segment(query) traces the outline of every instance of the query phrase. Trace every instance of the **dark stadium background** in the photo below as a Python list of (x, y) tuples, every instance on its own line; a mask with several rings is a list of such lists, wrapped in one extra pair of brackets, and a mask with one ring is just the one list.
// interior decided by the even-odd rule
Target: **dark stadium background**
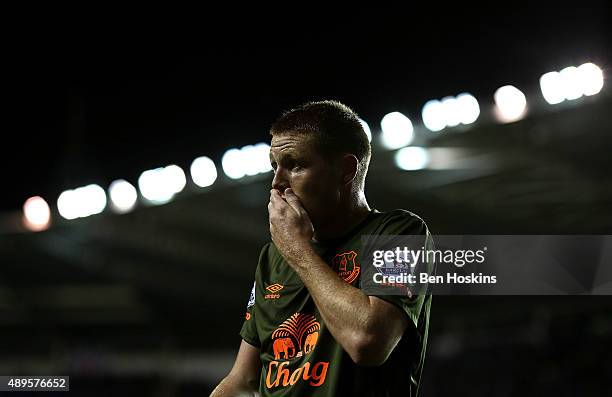
[[(474, 7), (465, 5), (352, 10), (339, 13), (313, 8), (281, 14), (237, 15), (237, 10), (204, 13), (200, 22), (141, 18), (118, 22), (81, 15), (69, 21), (27, 19), (7, 35), (3, 51), (2, 186), (0, 197), (0, 375), (71, 375), (71, 393), (81, 396), (138, 395), (167, 396), (206, 396), (231, 365), (240, 340), (238, 336), (260, 246), (268, 240), (266, 210), (270, 173), (233, 181), (221, 175), (220, 159), (226, 149), (268, 141), (268, 127), (280, 112), (308, 100), (337, 99), (353, 107), (372, 128), (374, 152), (367, 189), (370, 205), (380, 210), (406, 208), (424, 217), (434, 234), (612, 234), (612, 188), (609, 175), (612, 140), (612, 93), (609, 79), (599, 95), (555, 106), (544, 103), (537, 82), (544, 72), (593, 61), (610, 77), (612, 61), (609, 5), (604, 1), (529, 5), (508, 3)], [(436, 296), (433, 301), (430, 337), (422, 387), (423, 396), (606, 395), (612, 374), (612, 299), (607, 296)], [(481, 117), (471, 128), (445, 130), (426, 143), (432, 147), (460, 147), (491, 158), (496, 167), (402, 172), (392, 165), (392, 154), (376, 145), (382, 116), (396, 110), (409, 116), (421, 132), (420, 110), (427, 100), (468, 91), (480, 101)], [(120, 177), (135, 185), (142, 170), (175, 163), (187, 171), (192, 160), (204, 154), (214, 160), (220, 175), (213, 187), (200, 189), (191, 183), (167, 205), (139, 207), (124, 216), (107, 211), (82, 220), (65, 221), (57, 213), (56, 200), (62, 191), (91, 183), (105, 187)], [(525, 91), (531, 113), (517, 123), (499, 124), (491, 119), (494, 90), (509, 83)], [(30, 233), (21, 224), (21, 208), (26, 199), (37, 194), (46, 199), (54, 214), (49, 231)]]

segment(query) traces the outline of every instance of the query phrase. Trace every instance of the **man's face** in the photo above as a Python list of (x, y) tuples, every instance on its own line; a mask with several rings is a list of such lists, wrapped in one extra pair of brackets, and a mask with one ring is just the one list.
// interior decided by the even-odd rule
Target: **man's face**
[(273, 136), (271, 141), (270, 158), (274, 173), (274, 178), (272, 182), (272, 188), (278, 190), (283, 193), (285, 189), (291, 187), (308, 213), (316, 232), (318, 226), (322, 225), (329, 216), (335, 210), (339, 197), (340, 178), (338, 170), (328, 161), (319, 154), (307, 135), (296, 133), (284, 133)]

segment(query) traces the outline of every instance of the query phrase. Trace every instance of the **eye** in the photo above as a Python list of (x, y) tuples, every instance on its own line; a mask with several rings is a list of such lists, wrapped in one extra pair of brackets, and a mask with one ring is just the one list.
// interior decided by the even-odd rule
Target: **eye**
[(289, 169), (293, 170), (298, 169), (300, 168), (300, 164), (296, 161), (292, 159), (288, 161), (287, 162), (286, 167)]
[(287, 164), (287, 168), (291, 169), (293, 171), (298, 171), (302, 170), (305, 166), (305, 163), (302, 161), (298, 159), (293, 159)]

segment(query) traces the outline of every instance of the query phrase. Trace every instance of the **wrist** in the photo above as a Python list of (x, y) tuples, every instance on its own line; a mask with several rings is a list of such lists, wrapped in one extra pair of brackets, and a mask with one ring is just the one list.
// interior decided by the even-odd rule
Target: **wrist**
[(298, 271), (301, 269), (310, 267), (314, 260), (319, 258), (315, 251), (310, 242), (305, 242), (296, 249), (289, 253), (285, 259), (294, 270)]

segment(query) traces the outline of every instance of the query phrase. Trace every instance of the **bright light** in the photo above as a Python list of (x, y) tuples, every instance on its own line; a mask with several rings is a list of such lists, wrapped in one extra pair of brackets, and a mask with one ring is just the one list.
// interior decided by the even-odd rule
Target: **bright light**
[(225, 175), (232, 179), (238, 179), (247, 176), (255, 175), (267, 172), (271, 170), (269, 155), (270, 146), (265, 143), (257, 143), (259, 144), (245, 146), (240, 149), (233, 148), (226, 151), (222, 158), (222, 167)]
[(214, 183), (217, 178), (217, 172), (216, 167), (213, 161), (209, 157), (203, 156), (195, 159), (192, 163), (190, 169), (191, 176), (193, 181), (197, 186), (202, 187), (206, 187), (210, 186)]
[(444, 116), (444, 108), (441, 102), (437, 100), (431, 100), (426, 102), (422, 110), (422, 119), (425, 126), (427, 128), (431, 131), (438, 132), (446, 127), (446, 122)]
[(241, 163), (244, 173), (249, 176), (257, 175), (257, 174), (268, 171), (270, 166), (269, 151), (269, 146), (265, 144), (261, 143), (257, 145), (247, 145), (240, 149), (241, 159), (242, 157)]
[(86, 217), (100, 213), (105, 209), (107, 202), (105, 191), (100, 186), (93, 184), (92, 184), (72, 190), (68, 190), (61, 193), (57, 200), (58, 210), (62, 217), (69, 220)]
[(592, 63), (586, 63), (578, 67), (578, 72), (580, 83), (582, 89), (582, 93), (586, 96), (594, 95), (600, 92), (603, 87), (604, 83), (603, 72), (599, 67)]
[(425, 127), (431, 131), (437, 132), (447, 127), (454, 127), (460, 124), (466, 125), (475, 122), (479, 116), (480, 112), (478, 101), (471, 94), (463, 93), (456, 97), (450, 96), (445, 97), (441, 100), (431, 100), (425, 103), (422, 110), (422, 119)]
[(165, 184), (163, 177), (163, 167), (145, 171), (139, 176), (138, 183), (139, 189), (143, 197), (149, 201), (161, 204), (170, 201), (174, 194)]
[(175, 165), (169, 165), (164, 168), (164, 172), (166, 180), (172, 191), (176, 194), (182, 191), (186, 185), (186, 177), (184, 172), (179, 166)]
[(560, 79), (565, 99), (570, 100), (574, 100), (579, 98), (583, 95), (582, 92), (583, 90), (581, 84), (577, 67), (571, 66), (567, 67), (560, 71)]
[(513, 122), (521, 119), (526, 112), (526, 106), (527, 104), (525, 95), (517, 88), (511, 85), (507, 85), (497, 89), (494, 95), (494, 100), (496, 104), (496, 114), (498, 119), (502, 122)]
[(244, 177), (245, 173), (243, 169), (241, 153), (239, 149), (232, 148), (225, 152), (222, 158), (222, 167), (224, 172), (229, 178), (234, 179), (238, 179)]
[(480, 114), (480, 110), (478, 102), (475, 97), (468, 93), (461, 93), (456, 98), (456, 103), (459, 115), (460, 122), (465, 125), (471, 124), (475, 122), (478, 118)]
[(51, 218), (50, 208), (45, 200), (38, 196), (27, 199), (23, 206), (23, 220), (25, 227), (32, 231), (40, 231), (45, 230), (49, 227)]
[(138, 186), (143, 197), (154, 204), (163, 204), (168, 202), (173, 198), (175, 194), (183, 190), (186, 184), (186, 178), (182, 169), (175, 165), (170, 165), (166, 167), (160, 167), (155, 169), (144, 171), (140, 176), (138, 180)]
[(125, 213), (131, 211), (135, 207), (137, 200), (137, 192), (134, 186), (128, 182), (122, 179), (120, 179), (112, 182), (108, 190), (111, 203), (111, 208), (118, 213)]
[(563, 88), (563, 83), (561, 77), (559, 73), (555, 71), (544, 74), (540, 78), (540, 86), (542, 94), (544, 98), (548, 103), (552, 105), (560, 103), (565, 100), (565, 96)]
[(443, 109), (443, 116), (447, 127), (455, 127), (461, 123), (461, 108), (460, 108), (456, 98), (451, 96), (449, 96), (442, 99), (441, 102)]
[(372, 135), (371, 130), (368, 124), (365, 120), (361, 119), (359, 119), (360, 122), (364, 131), (368, 138), (368, 140), (370, 143), (372, 139)]
[(420, 147), (405, 147), (396, 152), (395, 157), (395, 162), (398, 167), (403, 170), (419, 170), (424, 168), (428, 165), (429, 161), (429, 155), (427, 149)]
[(92, 184), (79, 189), (81, 189), (79, 196), (82, 200), (87, 202), (83, 207), (84, 209), (82, 217), (97, 214), (102, 212), (105, 208), (107, 204), (107, 198), (104, 189), (97, 185)]
[(259, 143), (254, 146), (257, 152), (257, 165), (258, 173), (265, 173), (271, 171), (272, 167), (270, 161), (270, 146), (266, 143)]
[(574, 100), (584, 96), (590, 96), (599, 93), (603, 87), (604, 83), (603, 72), (599, 67), (592, 63), (586, 63), (578, 67), (570, 66), (563, 69), (559, 72), (550, 72), (543, 75), (540, 79), (540, 85), (544, 99), (550, 104), (557, 104), (567, 100)]
[(258, 157), (257, 159), (258, 154), (253, 145), (248, 145), (241, 148), (242, 165), (244, 173), (248, 176), (252, 176), (258, 174)]
[(57, 201), (58, 210), (61, 216), (66, 219), (70, 220), (78, 218), (75, 195), (73, 190), (68, 190), (61, 193)]
[(384, 116), (381, 122), (382, 134), (381, 136), (383, 145), (389, 149), (397, 149), (411, 143), (413, 139), (413, 125), (409, 118), (399, 112), (393, 112)]

